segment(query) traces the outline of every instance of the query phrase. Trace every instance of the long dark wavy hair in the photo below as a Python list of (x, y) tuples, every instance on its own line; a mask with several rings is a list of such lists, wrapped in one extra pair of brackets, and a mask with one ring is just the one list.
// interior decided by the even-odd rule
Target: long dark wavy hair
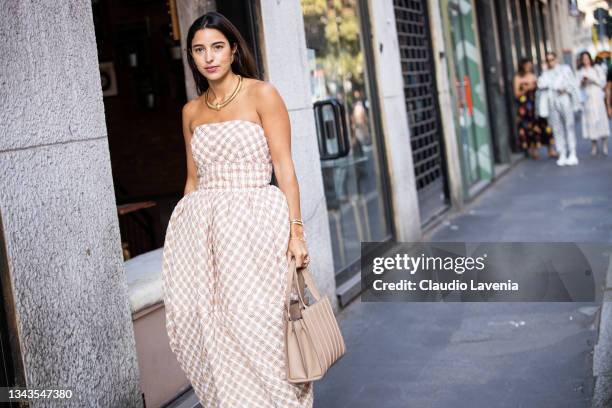
[(590, 66), (594, 66), (593, 60), (590, 53), (588, 51), (584, 51), (579, 54), (579, 55), (577, 63), (577, 68), (579, 69), (583, 68), (584, 65), (582, 61), (584, 55), (587, 55), (590, 62)]
[(233, 63), (230, 65), (233, 72), (247, 78), (255, 78), (259, 79), (254, 58), (246, 42), (236, 27), (224, 16), (217, 12), (209, 12), (196, 19), (189, 28), (186, 40), (187, 48), (187, 58), (197, 89), (198, 95), (200, 95), (208, 89), (209, 85), (207, 80), (198, 70), (191, 52), (191, 45), (196, 32), (201, 29), (208, 28), (216, 29), (223, 33), (232, 48), (236, 43), (237, 47)]
[(526, 73), (526, 67), (527, 63), (532, 63), (531, 59), (527, 58), (523, 57), (525, 58), (521, 58), (518, 64), (518, 71), (519, 75), (524, 76)]

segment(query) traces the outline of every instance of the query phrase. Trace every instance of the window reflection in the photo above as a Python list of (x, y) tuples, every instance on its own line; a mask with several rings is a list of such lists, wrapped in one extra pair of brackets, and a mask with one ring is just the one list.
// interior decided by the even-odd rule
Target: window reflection
[(371, 120), (372, 114), (369, 102), (364, 56), (360, 37), (359, 8), (356, 0), (301, 0), (306, 38), (311, 90), (313, 102), (336, 98), (344, 107), (350, 142), (350, 150), (347, 156), (336, 159), (321, 161), (334, 255), (335, 269), (339, 271), (360, 258), (360, 241), (382, 241), (386, 239), (389, 229), (383, 199), (378, 159)]

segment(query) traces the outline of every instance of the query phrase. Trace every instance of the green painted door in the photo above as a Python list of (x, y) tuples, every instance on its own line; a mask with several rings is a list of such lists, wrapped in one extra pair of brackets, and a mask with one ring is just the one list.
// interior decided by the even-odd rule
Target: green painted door
[(445, 35), (451, 85), (454, 102), (453, 107), (455, 115), (455, 121), (461, 158), (464, 193), (468, 198), (475, 188), (492, 180), (493, 159), (491, 148), (486, 98), (485, 94), (486, 90), (482, 75), (480, 50), (476, 35), (477, 31), (474, 9), (472, 1), (466, 0), (441, 0), (442, 16), (445, 22)]

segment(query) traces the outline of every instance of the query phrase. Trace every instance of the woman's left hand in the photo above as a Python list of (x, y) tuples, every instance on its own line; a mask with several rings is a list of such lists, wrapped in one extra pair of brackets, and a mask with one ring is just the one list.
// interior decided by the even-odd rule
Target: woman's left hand
[(296, 267), (301, 268), (307, 266), (310, 260), (307, 247), (306, 242), (298, 239), (289, 239), (287, 254), (287, 260), (290, 261), (291, 257), (294, 257), (296, 261)]

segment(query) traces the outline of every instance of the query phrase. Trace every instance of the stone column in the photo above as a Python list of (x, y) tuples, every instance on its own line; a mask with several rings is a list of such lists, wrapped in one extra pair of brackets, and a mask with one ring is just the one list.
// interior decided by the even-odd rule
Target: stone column
[(311, 268), (321, 292), (328, 295), (337, 311), (337, 302), (335, 294), (335, 278), (327, 211), (316, 133), (316, 128), (310, 91), (308, 65), (302, 12), (299, 0), (276, 1), (272, 0), (260, 0), (262, 24), (261, 44), (267, 78), (277, 89), (283, 98), (288, 109), (291, 123), (292, 153), (300, 188), (302, 217), (304, 221), (311, 261)]
[(400, 53), (396, 28), (394, 6), (391, 0), (370, 2), (370, 14), (373, 36), (373, 47), (375, 59), (382, 119), (385, 138), (386, 155), (388, 163), (394, 213), (392, 218), (397, 232), (397, 241), (418, 241), (421, 234), (421, 227), (410, 135), (410, 131), (406, 109), (404, 89), (404, 82), (401, 69)]
[(124, 273), (117, 213), (113, 186), (91, 5), (89, 0), (64, 2), (36, 0), (6, 2), (0, 17), (3, 40), (0, 46), (1, 59), (0, 206), (7, 265), (1, 269), (4, 289), (10, 291), (13, 303), (7, 306), (13, 312), (20, 352), (18, 364), (22, 367), (25, 384), (17, 384), (36, 389), (55, 387), (72, 389), (73, 398), (69, 400), (33, 400), (31, 406), (118, 407), (141, 407), (142, 403), (133, 330)]

